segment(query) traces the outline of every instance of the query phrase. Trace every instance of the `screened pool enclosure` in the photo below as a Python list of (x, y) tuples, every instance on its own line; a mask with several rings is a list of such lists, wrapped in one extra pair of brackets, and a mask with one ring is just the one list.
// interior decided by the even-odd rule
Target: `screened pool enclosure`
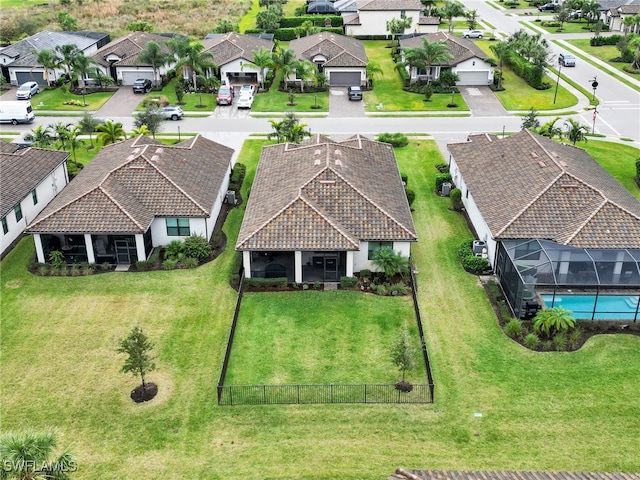
[[(542, 306), (561, 306), (563, 299), (568, 306), (568, 297), (574, 294), (590, 294), (595, 300), (590, 303), (585, 303), (576, 318), (591, 319), (612, 319), (637, 321), (640, 317), (640, 249), (585, 249), (563, 245), (547, 240), (529, 239), (531, 240), (504, 240), (498, 243), (495, 270), (506, 296), (517, 318), (531, 318)], [(625, 298), (625, 302), (598, 301), (598, 298), (613, 297), (618, 295)], [(621, 305), (627, 305), (622, 308), (616, 307), (613, 312), (608, 305)]]

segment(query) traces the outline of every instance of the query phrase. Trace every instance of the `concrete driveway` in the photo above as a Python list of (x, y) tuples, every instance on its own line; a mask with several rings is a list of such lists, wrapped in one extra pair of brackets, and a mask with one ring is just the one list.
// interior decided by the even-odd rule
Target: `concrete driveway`
[(459, 89), (463, 98), (469, 107), (473, 116), (482, 116), (486, 117), (495, 116), (495, 117), (508, 115), (508, 113), (499, 101), (492, 90), (487, 86), (460, 86)]
[(131, 86), (121, 86), (118, 90), (96, 113), (96, 116), (112, 118), (123, 117), (130, 117), (132, 113), (136, 108), (144, 99), (147, 96), (143, 94), (134, 94)]
[(339, 117), (344, 118), (361, 117), (365, 117), (364, 105), (364, 101), (349, 101), (347, 93), (347, 87), (330, 87), (329, 104), (329, 117)]

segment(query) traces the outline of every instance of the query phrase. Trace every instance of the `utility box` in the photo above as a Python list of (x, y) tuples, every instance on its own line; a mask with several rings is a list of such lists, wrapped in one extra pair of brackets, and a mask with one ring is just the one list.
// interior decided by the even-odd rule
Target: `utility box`
[(479, 240), (475, 240), (474, 239), (472, 248), (474, 256), (475, 255), (482, 255), (484, 249), (485, 250), (486, 248), (486, 242), (484, 241)]
[(449, 196), (452, 188), (452, 184), (449, 182), (445, 182), (442, 184), (441, 191), (442, 195), (445, 196)]
[(226, 193), (225, 199), (225, 203), (232, 204), (230, 205), (235, 205), (236, 201), (235, 192), (234, 190), (228, 190)]

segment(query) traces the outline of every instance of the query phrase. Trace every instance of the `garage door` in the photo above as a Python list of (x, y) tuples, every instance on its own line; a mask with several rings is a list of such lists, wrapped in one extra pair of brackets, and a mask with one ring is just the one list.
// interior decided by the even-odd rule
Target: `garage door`
[(37, 82), (41, 86), (46, 86), (47, 84), (46, 80), (43, 77), (43, 71), (41, 70), (39, 71), (35, 70), (32, 72), (28, 71), (24, 72), (15, 72), (16, 76), (17, 84), (20, 85), (26, 82), (33, 81)]
[(459, 77), (459, 82), (457, 82), (457, 85), (488, 85), (489, 71), (458, 71), (456, 72)]
[(330, 72), (330, 86), (356, 86), (361, 84), (361, 72)]
[(133, 85), (136, 79), (141, 78), (146, 78), (153, 81), (153, 72), (139, 71), (122, 71), (122, 85)]

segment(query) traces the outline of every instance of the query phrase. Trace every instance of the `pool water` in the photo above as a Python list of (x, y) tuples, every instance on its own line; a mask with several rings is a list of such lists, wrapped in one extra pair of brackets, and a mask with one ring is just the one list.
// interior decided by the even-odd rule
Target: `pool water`
[(556, 294), (555, 297), (551, 294), (543, 294), (541, 297), (547, 307), (562, 307), (572, 312), (575, 319), (626, 320), (635, 320), (640, 318), (638, 311), (638, 303), (640, 300), (640, 295), (597, 295), (588, 295)]

